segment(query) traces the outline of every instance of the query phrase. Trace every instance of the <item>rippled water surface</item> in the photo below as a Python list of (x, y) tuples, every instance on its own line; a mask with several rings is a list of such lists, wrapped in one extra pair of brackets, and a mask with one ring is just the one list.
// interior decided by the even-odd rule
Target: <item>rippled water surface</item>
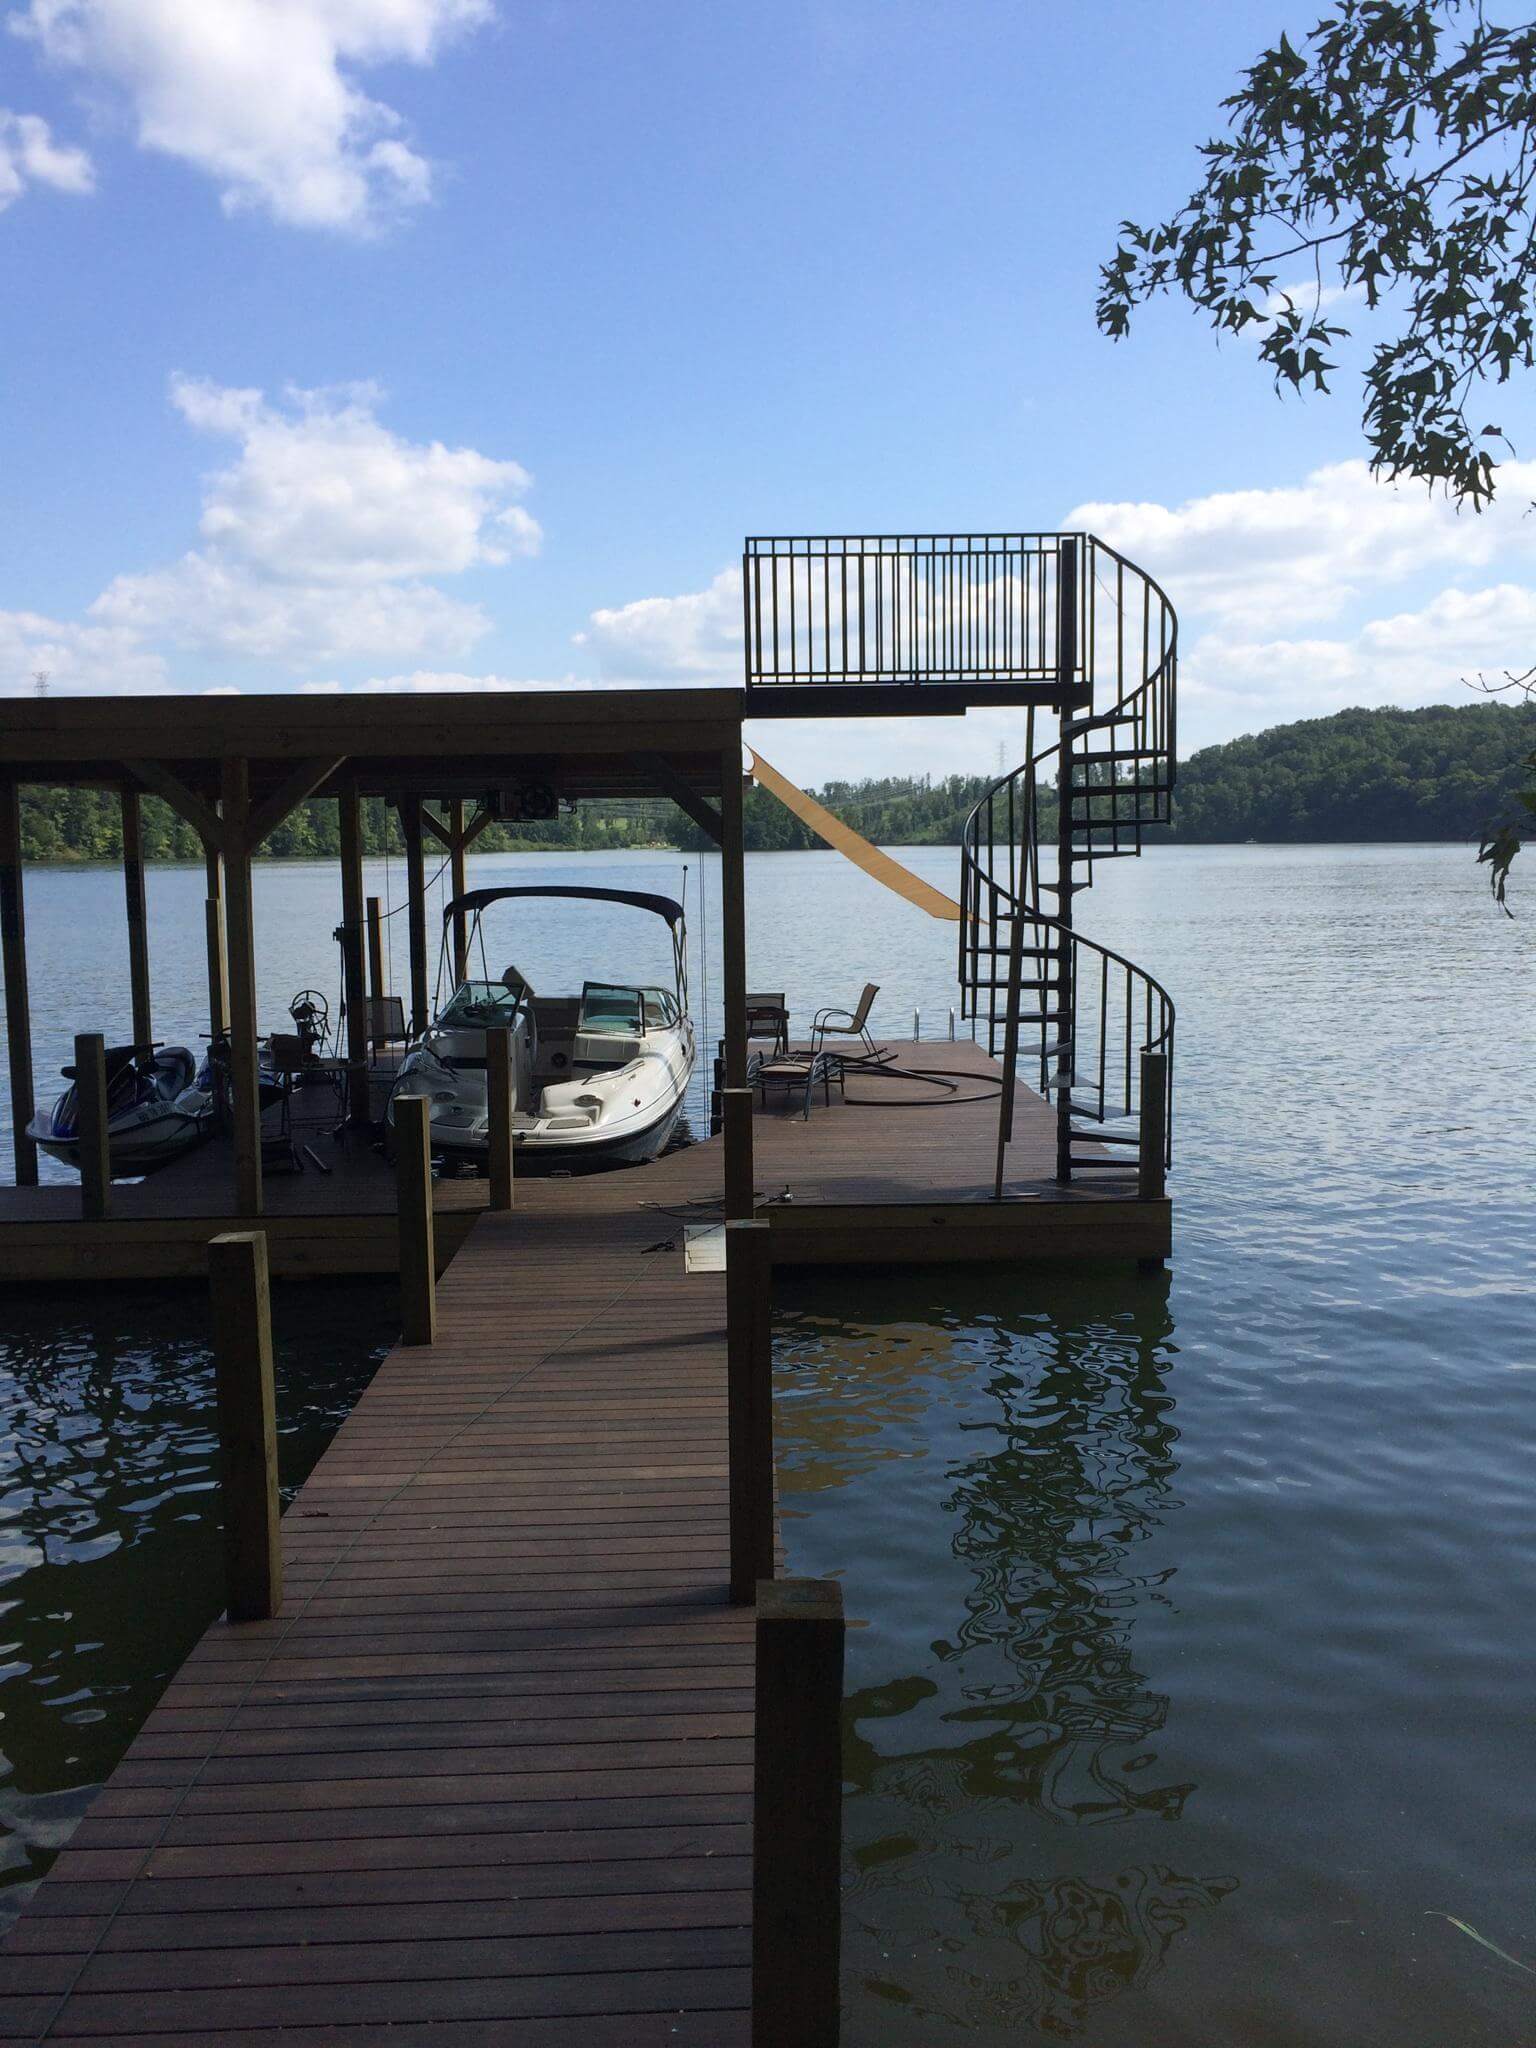
[[(170, 1678), (222, 1605), (217, 1426), (205, 1302), (194, 1289), (144, 1286), (83, 1293), (51, 1288), (3, 1295), (0, 1329), (0, 1923), (68, 1835)], [(399, 1329), (391, 1293), (375, 1284), (278, 1285), (272, 1290), (280, 1471), (285, 1500), (292, 1497)]]
[[(1072, 2041), (1126, 2048), (1532, 2048), (1536, 1980), (1469, 1938), (1445, 1914), (1536, 1965), (1535, 1492), (1531, 1416), (1536, 1380), (1529, 1283), (1536, 900), (1518, 924), (1495, 918), (1463, 847), (1165, 849), (1102, 871), (1082, 923), (1162, 976), (1179, 1004), (1175, 1257), (1167, 1274), (963, 1271), (826, 1276), (785, 1285), (778, 1331), (782, 1500), (793, 1567), (842, 1577), (849, 1616), (847, 2026), (849, 2048)], [(174, 1295), (5, 1304), (10, 1677), (0, 1679), (1, 1812), (20, 1860), (67, 1826), (178, 1654), (162, 1616), (193, 1637), (214, 1605), (206, 1367), (196, 1305)], [(878, 979), (883, 1029), (940, 1034), (953, 996), (953, 928), (926, 921), (828, 853), (749, 860), (751, 980), (805, 1010)], [(116, 877), (85, 870), (28, 877), (40, 1071), (58, 1062), (70, 1033), (126, 1014)], [(280, 1315), (297, 1471), (391, 1332), (372, 1300), (303, 1289), (308, 1315)], [(335, 875), (297, 866), (258, 877), (265, 1023), (303, 981), (334, 987)], [(152, 939), (166, 1035), (196, 1033), (201, 996), (200, 874), (151, 874)], [(680, 861), (501, 857), (472, 862), (474, 882), (562, 877), (665, 888)], [(631, 959), (636, 927), (605, 931), (596, 952), (547, 924), (508, 945), (520, 965), (616, 973)], [(717, 895), (695, 961), (695, 1014), (718, 1030)], [(902, 856), (952, 888), (956, 853), (932, 848)]]

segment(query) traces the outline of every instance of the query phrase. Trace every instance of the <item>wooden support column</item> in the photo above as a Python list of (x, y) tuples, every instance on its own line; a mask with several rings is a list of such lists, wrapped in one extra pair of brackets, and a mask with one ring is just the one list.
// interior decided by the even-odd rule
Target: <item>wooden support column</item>
[(342, 902), (342, 934), (343, 990), (346, 1015), (347, 1110), (349, 1123), (360, 1126), (370, 1122), (369, 1081), (369, 1040), (364, 955), (364, 896), (361, 803), (354, 783), (343, 790), (338, 799)]
[(229, 977), (231, 1112), (234, 1158), (234, 1198), (238, 1215), (259, 1216), (263, 1209), (261, 1126), (250, 825), (249, 762), (241, 758), (226, 758), (222, 772), (225, 896)]
[(383, 923), (380, 901), (377, 897), (367, 897), (366, 903), (367, 943), (369, 982), (369, 993), (375, 1004), (380, 1003), (390, 993), (386, 983), (384, 964)]
[(726, 1224), (727, 1272), (728, 1462), (730, 1592), (733, 1603), (750, 1605), (757, 1596), (758, 1582), (774, 1575), (774, 1489), (771, 1334), (771, 1231), (767, 1222), (733, 1221)]
[(728, 1089), (745, 1086), (747, 1059), (745, 898), (743, 840), (743, 783), (739, 747), (722, 755), (721, 850), (722, 888), (722, 928), (725, 1082)]
[(228, 963), (222, 860), (218, 846), (205, 843), (207, 890), (205, 912), (209, 1029), (213, 1037), (223, 1036), (229, 1026)]
[(35, 1108), (26, 955), (19, 784), (13, 777), (0, 778), (0, 954), (3, 958), (10, 1102), (13, 1125), (14, 1178), (16, 1186), (35, 1186), (38, 1182), (37, 1145), (25, 1134)]
[(757, 1588), (753, 1840), (752, 2040), (766, 2044), (794, 2044), (794, 2048), (836, 2048), (840, 2037), (839, 1983), (841, 1939), (842, 1763), (841, 1727), (845, 1631), (841, 1585), (833, 1579), (765, 1581)]
[(410, 961), (410, 1029), (413, 1036), (425, 1030), (430, 1021), (429, 1010), (422, 807), (420, 797), (407, 797), (400, 800), (399, 811), (406, 858), (407, 907)]
[[(456, 900), (464, 895), (466, 888), (466, 860), (465, 807), (462, 797), (452, 800), (449, 818), (452, 897)], [(462, 984), (467, 974), (468, 952), (468, 926), (466, 914), (461, 911), (455, 913), (452, 922), (453, 932), (452, 937), (455, 985)]]
[(412, 1346), (433, 1344), (436, 1328), (434, 1218), (431, 1168), (430, 1101), (421, 1096), (395, 1097), (394, 1120), (396, 1146), (399, 1259), (403, 1343)]
[(513, 1139), (514, 1092), (512, 1074), (512, 1031), (506, 1026), (493, 1026), (486, 1029), (489, 1207), (494, 1210), (509, 1210), (514, 1203), (514, 1154)]
[(266, 1236), (261, 1232), (216, 1235), (209, 1243), (209, 1267), (219, 1429), (223, 1471), (222, 1499), (227, 1614), (232, 1623), (270, 1619), (278, 1614), (282, 1601), (282, 1564), (274, 1386)]
[(721, 1090), (724, 1156), (724, 1213), (727, 1221), (751, 1220), (755, 1207), (753, 1151), (753, 1092), (748, 1086)]
[(77, 1034), (74, 1040), (74, 1073), (76, 1096), (76, 1122), (81, 1194), (81, 1214), (87, 1220), (102, 1220), (110, 1214), (111, 1202), (105, 1042), (101, 1034)]
[(124, 788), (120, 797), (123, 868), (132, 1010), (132, 1037), (136, 1045), (149, 1045), (153, 1036), (147, 936), (147, 912), (142, 842), (141, 800), (137, 789)]

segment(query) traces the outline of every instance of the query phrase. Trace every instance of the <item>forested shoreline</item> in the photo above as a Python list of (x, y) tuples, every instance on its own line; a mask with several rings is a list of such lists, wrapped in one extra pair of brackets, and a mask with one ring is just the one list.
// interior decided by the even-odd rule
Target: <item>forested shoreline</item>
[[(1536, 705), (1520, 702), (1344, 712), (1282, 726), (1198, 751), (1180, 764), (1172, 826), (1154, 835), (1165, 843), (1475, 840), (1514, 809), (1518, 791), (1533, 781), (1529, 758), (1536, 750)], [(869, 839), (885, 845), (956, 844), (971, 809), (992, 779), (983, 775), (830, 781), (815, 792), (825, 806)], [(477, 841), (477, 850), (618, 851), (642, 847), (705, 848), (699, 828), (667, 801), (590, 802), (547, 824), (491, 825)], [(31, 862), (114, 860), (121, 852), (119, 801), (112, 790), (25, 787), (22, 798), (23, 851)], [(265, 858), (326, 858), (339, 852), (335, 803), (316, 801), (302, 805), (266, 841)], [(749, 851), (802, 850), (822, 843), (768, 792), (754, 788), (745, 804), (744, 833)], [(142, 815), (147, 860), (198, 861), (203, 853), (195, 832), (156, 798), (145, 797)], [(402, 851), (397, 818), (382, 798), (363, 803), (364, 849), (373, 854)], [(1042, 829), (1054, 830), (1054, 792), (1042, 792)]]

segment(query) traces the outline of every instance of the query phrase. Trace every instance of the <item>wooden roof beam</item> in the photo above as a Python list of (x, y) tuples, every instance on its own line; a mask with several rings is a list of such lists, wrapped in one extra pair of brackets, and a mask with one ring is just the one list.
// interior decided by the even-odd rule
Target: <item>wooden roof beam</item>
[(346, 757), (322, 756), (301, 762), (270, 794), (251, 807), (248, 822), (248, 842), (251, 848), (258, 846), (303, 802), (344, 765)]
[(723, 828), (721, 813), (690, 785), (664, 756), (647, 752), (639, 757), (664, 793), (681, 809), (718, 845), (722, 844)]

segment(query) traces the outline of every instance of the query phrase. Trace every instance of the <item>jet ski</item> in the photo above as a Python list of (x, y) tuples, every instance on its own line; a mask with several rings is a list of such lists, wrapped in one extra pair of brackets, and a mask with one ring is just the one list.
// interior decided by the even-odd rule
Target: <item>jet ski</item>
[[(188, 1152), (212, 1133), (214, 1103), (206, 1059), (200, 1074), (192, 1052), (180, 1045), (117, 1046), (106, 1050), (109, 1167), (114, 1178), (145, 1175)], [(65, 1165), (79, 1169), (78, 1099), (73, 1065), (60, 1070), (70, 1084), (49, 1109), (37, 1112), (27, 1131), (39, 1148)]]

